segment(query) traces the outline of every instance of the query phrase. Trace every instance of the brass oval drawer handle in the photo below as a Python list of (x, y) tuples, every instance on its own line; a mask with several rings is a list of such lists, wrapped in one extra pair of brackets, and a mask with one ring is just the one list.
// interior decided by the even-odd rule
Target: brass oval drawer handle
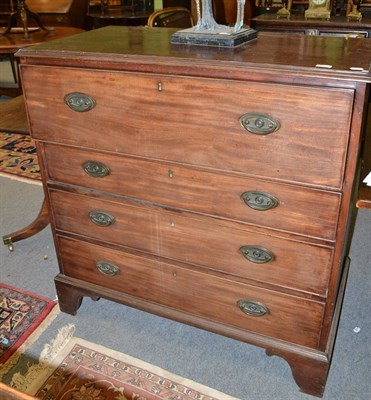
[(260, 264), (267, 263), (274, 260), (274, 254), (270, 251), (260, 246), (254, 246), (246, 245), (241, 247), (240, 246), (240, 251), (243, 256), (248, 260), (254, 263)]
[(85, 172), (90, 176), (96, 178), (101, 178), (109, 175), (110, 173), (110, 169), (102, 163), (98, 161), (94, 161), (90, 160), (83, 163), (82, 166)]
[(242, 299), (237, 301), (237, 304), (241, 311), (248, 315), (252, 316), (257, 317), (263, 316), (269, 312), (269, 309), (264, 304), (246, 299)]
[(89, 217), (91, 221), (97, 225), (104, 227), (106, 227), (110, 226), (114, 224), (115, 220), (114, 216), (108, 213), (94, 210), (89, 212)]
[(114, 276), (120, 272), (120, 268), (115, 265), (109, 262), (105, 261), (97, 261), (96, 264), (97, 269), (103, 274), (107, 276)]
[(262, 211), (272, 209), (278, 206), (279, 202), (277, 198), (267, 193), (259, 191), (246, 191), (241, 195), (241, 199), (251, 208), (255, 210)]
[(74, 92), (67, 94), (64, 99), (64, 100), (68, 107), (77, 112), (85, 112), (89, 111), (95, 107), (96, 103), (94, 99), (90, 96), (86, 94), (78, 92)]
[(259, 113), (247, 113), (242, 115), (239, 120), (242, 127), (251, 133), (259, 135), (266, 135), (272, 133), (276, 131), (281, 127), (280, 122), (271, 116), (267, 114)]

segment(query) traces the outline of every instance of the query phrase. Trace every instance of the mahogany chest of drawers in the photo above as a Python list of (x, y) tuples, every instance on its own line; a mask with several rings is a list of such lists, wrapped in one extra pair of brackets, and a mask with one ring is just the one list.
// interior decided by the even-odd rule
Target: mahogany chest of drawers
[(175, 30), (140, 28), (108, 27), (20, 51), (20, 65), (27, 111), (32, 134), (37, 144), (60, 268), (55, 281), (62, 311), (75, 314), (84, 296), (106, 298), (266, 348), (268, 354), (282, 356), (290, 365), (295, 379), (302, 391), (318, 396), (322, 396), (331, 359), (346, 279), (353, 205), (359, 167), (370, 79), (371, 43), (364, 40), (260, 34), (257, 40), (233, 49), (170, 45), (170, 36)]

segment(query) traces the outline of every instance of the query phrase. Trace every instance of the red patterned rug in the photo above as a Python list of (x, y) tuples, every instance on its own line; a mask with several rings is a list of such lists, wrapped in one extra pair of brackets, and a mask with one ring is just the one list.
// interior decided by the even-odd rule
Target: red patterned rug
[[(31, 344), (32, 339), (36, 339), (36, 335), (41, 327), (50, 322), (50, 318), (46, 319), (56, 305), (56, 303), (48, 299), (23, 290), (17, 289), (0, 282), (0, 376), (5, 367), (4, 364), (14, 355), (20, 351), (21, 347), (27, 343)], [(56, 316), (53, 312), (49, 317)]]
[(40, 172), (36, 150), (34, 143), (28, 135), (24, 135), (13, 133), (0, 132), (0, 173), (5, 174), (9, 174), (14, 176), (36, 180), (41, 180)]
[(168, 372), (160, 368), (123, 354), (78, 338), (72, 338), (65, 347), (53, 361), (32, 366), (26, 376), (16, 379), (16, 388), (41, 400), (51, 399), (56, 400), (68, 399), (81, 400), (207, 400), (239, 400), (233, 397)]

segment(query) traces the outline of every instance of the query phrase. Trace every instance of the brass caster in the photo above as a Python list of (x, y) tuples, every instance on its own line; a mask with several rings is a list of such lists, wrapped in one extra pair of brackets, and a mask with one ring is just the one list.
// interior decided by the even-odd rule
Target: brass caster
[(9, 252), (13, 252), (14, 250), (14, 244), (13, 246), (12, 238), (9, 236), (3, 236), (3, 241), (4, 245), (8, 246), (8, 248)]

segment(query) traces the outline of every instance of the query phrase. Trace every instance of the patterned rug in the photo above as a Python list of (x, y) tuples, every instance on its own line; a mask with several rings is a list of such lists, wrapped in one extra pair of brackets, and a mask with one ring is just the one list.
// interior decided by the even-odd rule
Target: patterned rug
[(20, 353), (37, 338), (38, 335), (55, 316), (57, 311), (56, 303), (43, 297), (18, 289), (12, 287), (0, 282), (0, 378), (5, 373), (5, 369), (8, 369), (8, 364), (14, 364), (15, 360)]
[(36, 180), (41, 180), (40, 172), (36, 150), (34, 143), (28, 135), (24, 135), (13, 133), (0, 132), (0, 173), (8, 175)]
[(45, 362), (32, 366), (26, 376), (19, 376), (12, 382), (16, 388), (41, 400), (65, 400), (69, 399), (80, 400), (214, 400), (239, 400), (207, 387), (168, 372), (160, 368), (129, 356), (81, 339), (73, 337), (53, 361)]

